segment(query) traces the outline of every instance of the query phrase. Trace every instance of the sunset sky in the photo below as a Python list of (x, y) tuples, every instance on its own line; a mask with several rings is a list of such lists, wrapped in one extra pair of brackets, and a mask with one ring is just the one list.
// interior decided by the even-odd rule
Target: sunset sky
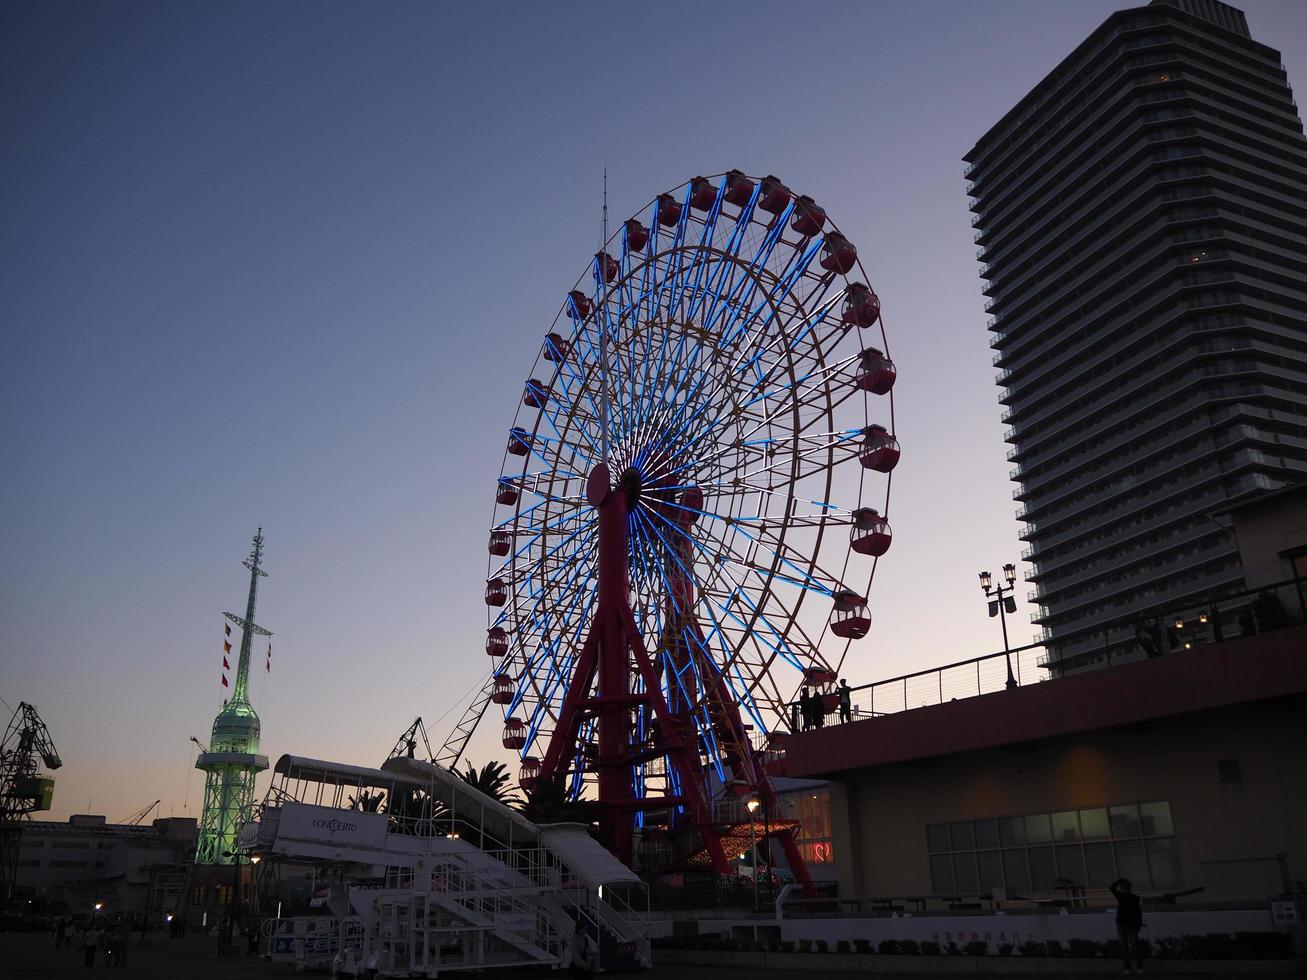
[[(880, 297), (899, 377), (895, 415), (904, 455), (894, 479), (894, 548), (883, 562), (870, 600), (875, 626), (845, 671), (855, 685), (1001, 648), (975, 578), (1021, 553), (960, 156), (1120, 3), (1105, 1), (754, 3), (6, 3), (0, 13), (1, 311), (6, 382), (0, 400), (7, 469), (0, 487), (0, 699), (37, 705), (65, 762), (56, 782), (54, 816), (93, 811), (117, 820), (159, 798), (162, 814), (198, 815), (202, 785), (189, 736), (206, 740), (218, 706), (223, 611), (243, 612), (248, 576), (240, 564), (259, 525), (268, 539), (258, 622), (274, 631), (274, 672), (264, 675), (258, 646), (252, 699), (263, 720), (264, 749), (376, 765), (417, 714), (442, 738), (484, 672), (486, 534), (505, 436), (546, 327), (596, 247), (604, 167), (615, 221), (697, 173), (773, 173), (820, 202), (854, 243)], [(1292, 85), (1307, 92), (1307, 2), (1246, 0), (1253, 37), (1282, 51)], [(475, 762), (499, 755), (497, 717), (471, 746)], [(1022, 585), (1012, 643), (1026, 642), (1033, 631)]]

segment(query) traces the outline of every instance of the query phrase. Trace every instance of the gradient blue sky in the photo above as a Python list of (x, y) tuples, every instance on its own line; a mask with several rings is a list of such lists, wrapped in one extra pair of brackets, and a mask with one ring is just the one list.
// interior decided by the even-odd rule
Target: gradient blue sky
[[(1120, 4), (1107, 1), (576, 4), (8, 3), (0, 13), (0, 110), (3, 114), (0, 300), (5, 382), (0, 394), (6, 465), (0, 492), (0, 698), (37, 704), (64, 756), (53, 812), (102, 811), (115, 820), (159, 797), (164, 813), (198, 813), (201, 786), (188, 736), (205, 738), (218, 704), (222, 610), (242, 611), (248, 578), (240, 565), (256, 525), (265, 526), (268, 570), (258, 620), (276, 632), (274, 673), (254, 675), (266, 749), (376, 764), (417, 713), (442, 735), (483, 671), (485, 536), (506, 432), (544, 330), (598, 239), (600, 173), (606, 164), (616, 219), (698, 172), (774, 173), (823, 204), (856, 245), (882, 300), (899, 375), (897, 419), (905, 454), (894, 481), (894, 543), (871, 597), (876, 626), (846, 671), (855, 684), (989, 651), (1001, 645), (974, 578), (1020, 553), (960, 158), (978, 136)], [(1291, 82), (1307, 85), (1307, 2), (1248, 0), (1253, 36), (1283, 51)], [(496, 748), (494, 723), (470, 753), (481, 762)], [(1031, 635), (1023, 588), (1014, 644)]]

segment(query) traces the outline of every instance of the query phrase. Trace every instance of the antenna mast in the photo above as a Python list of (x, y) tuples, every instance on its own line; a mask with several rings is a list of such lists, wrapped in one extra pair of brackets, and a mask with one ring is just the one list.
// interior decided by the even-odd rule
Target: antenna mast
[(601, 419), (602, 462), (607, 466), (610, 456), (609, 433), (610, 409), (610, 394), (608, 357), (607, 260), (605, 249), (608, 239), (607, 175), (606, 165), (603, 172), (602, 228), (600, 250), (595, 259), (596, 287), (596, 301), (599, 312), (596, 317), (596, 324), (600, 332), (599, 344), (601, 383), (603, 391), (600, 405)]

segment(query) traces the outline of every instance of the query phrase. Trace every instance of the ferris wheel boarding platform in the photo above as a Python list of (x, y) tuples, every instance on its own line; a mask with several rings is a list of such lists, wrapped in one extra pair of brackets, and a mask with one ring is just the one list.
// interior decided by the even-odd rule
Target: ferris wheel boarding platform
[(650, 966), (647, 886), (579, 824), (533, 824), (516, 811), (471, 786), (448, 769), (417, 758), (393, 758), (378, 770), (285, 754), (275, 765), (273, 786), (242, 834), (240, 847), (248, 852), (331, 868), (332, 879), (321, 902), (331, 914), (271, 920), (267, 927), (273, 959), (349, 976), (436, 977), (445, 972), (528, 966), (563, 968), (578, 963), (604, 972)]

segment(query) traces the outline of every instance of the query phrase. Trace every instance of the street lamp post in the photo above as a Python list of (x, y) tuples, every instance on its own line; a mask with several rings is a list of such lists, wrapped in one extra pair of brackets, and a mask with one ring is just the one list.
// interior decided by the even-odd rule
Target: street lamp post
[[(223, 937), (226, 941), (223, 945), (230, 945), (235, 937), (235, 924), (240, 901), (240, 894), (242, 881), (241, 874), (241, 852), (237, 850), (223, 852), (223, 856), (233, 858), (234, 877), (233, 888), (229, 904), (227, 920)], [(251, 866), (258, 864), (261, 856), (255, 853), (248, 858)]]
[(758, 910), (758, 843), (756, 837), (756, 827), (755, 814), (760, 805), (759, 799), (755, 796), (751, 796), (745, 804), (750, 816), (751, 862), (752, 866), (754, 909)]
[(1014, 676), (1010, 656), (1010, 649), (1005, 618), (1007, 611), (1015, 612), (1015, 601), (1014, 596), (1016, 572), (1014, 563), (1003, 564), (1003, 575), (1008, 587), (993, 584), (990, 572), (986, 571), (979, 573), (980, 584), (984, 593), (990, 600), (990, 616), (997, 614), (1001, 621), (1004, 644), (1007, 673), (1006, 688), (1010, 690), (1018, 686)]

